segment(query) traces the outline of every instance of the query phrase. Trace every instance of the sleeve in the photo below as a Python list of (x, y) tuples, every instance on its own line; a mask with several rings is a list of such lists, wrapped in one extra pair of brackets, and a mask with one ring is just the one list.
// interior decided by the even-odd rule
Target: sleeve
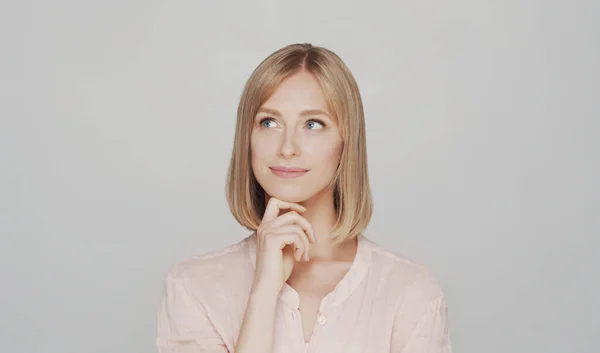
[(201, 303), (189, 293), (185, 286), (183, 279), (176, 277), (171, 270), (165, 279), (163, 294), (159, 304), (157, 315), (157, 331), (156, 342), (158, 353), (229, 353), (222, 339), (215, 329)]
[[(452, 353), (450, 336), (447, 317), (448, 310), (444, 294), (440, 294), (430, 301), (422, 315), (416, 322), (412, 331), (398, 332), (393, 332), (391, 353)], [(401, 314), (399, 314), (396, 319), (401, 321)]]

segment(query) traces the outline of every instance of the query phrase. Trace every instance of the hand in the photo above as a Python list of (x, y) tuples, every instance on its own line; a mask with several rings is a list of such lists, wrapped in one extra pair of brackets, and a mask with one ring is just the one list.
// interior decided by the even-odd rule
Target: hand
[[(299, 214), (306, 210), (302, 205), (285, 202), (272, 197), (268, 202), (263, 218), (256, 232), (257, 236), (257, 250), (254, 286), (265, 286), (275, 289), (278, 293), (291, 274), (295, 261), (309, 261), (309, 243), (315, 243), (314, 232), (310, 223)], [(289, 212), (279, 215), (282, 209), (289, 209)]]

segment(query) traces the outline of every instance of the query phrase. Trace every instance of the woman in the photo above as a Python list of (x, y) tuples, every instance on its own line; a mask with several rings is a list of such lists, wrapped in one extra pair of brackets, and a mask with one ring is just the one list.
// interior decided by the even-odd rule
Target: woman
[(157, 344), (159, 352), (309, 353), (361, 352), (450, 353), (451, 347), (447, 323), (446, 302), (440, 285), (427, 268), (385, 250), (361, 235), (373, 212), (367, 169), (366, 142), (362, 101), (354, 78), (340, 58), (327, 49), (306, 44), (294, 44), (274, 52), (257, 67), (246, 84), (238, 109), (236, 133), (228, 177), (227, 196), (232, 213), (239, 223), (253, 231), (251, 235), (223, 250), (191, 258), (174, 266), (165, 278), (165, 290), (158, 314)]

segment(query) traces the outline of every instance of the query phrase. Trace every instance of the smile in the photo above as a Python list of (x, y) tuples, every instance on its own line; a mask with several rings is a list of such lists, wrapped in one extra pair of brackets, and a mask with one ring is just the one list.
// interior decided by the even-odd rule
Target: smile
[(269, 167), (269, 168), (272, 172), (274, 174), (282, 178), (289, 179), (297, 178), (304, 175), (305, 174), (309, 171), (308, 169), (292, 167), (286, 167), (277, 166), (273, 167)]

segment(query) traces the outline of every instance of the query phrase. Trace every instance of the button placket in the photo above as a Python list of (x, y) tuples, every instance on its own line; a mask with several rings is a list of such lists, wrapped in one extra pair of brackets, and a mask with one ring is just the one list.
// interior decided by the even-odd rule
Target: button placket
[(327, 317), (322, 313), (321, 312), (318, 316), (317, 321), (319, 324), (319, 325), (323, 326), (327, 324)]

